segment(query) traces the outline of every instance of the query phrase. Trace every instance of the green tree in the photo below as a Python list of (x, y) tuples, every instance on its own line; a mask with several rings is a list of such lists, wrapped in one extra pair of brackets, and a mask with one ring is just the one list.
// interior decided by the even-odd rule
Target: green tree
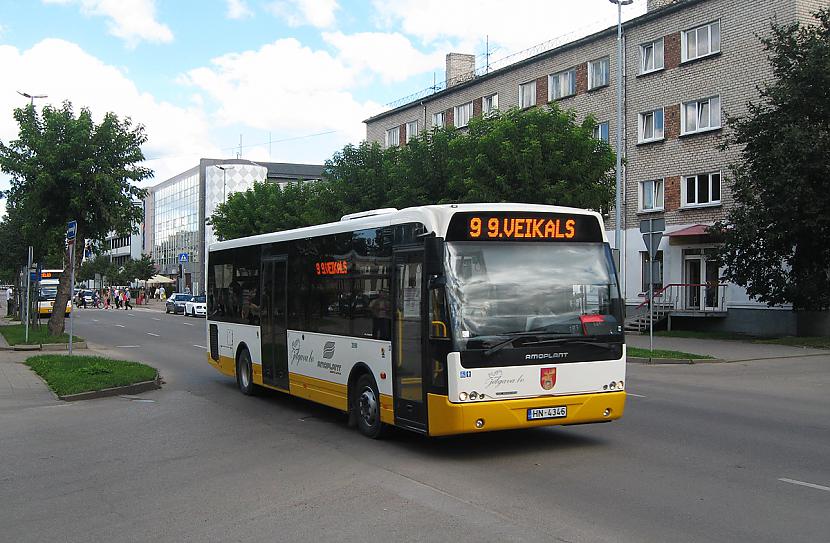
[[(147, 141), (143, 126), (135, 125), (128, 117), (122, 120), (109, 111), (99, 124), (93, 121), (91, 111), (83, 107), (77, 115), (68, 101), (59, 107), (45, 106), (39, 116), (32, 105), (14, 110), (14, 117), (19, 126), (18, 138), (8, 143), (0, 142), (0, 169), (11, 176), (11, 187), (8, 193), (8, 203), (20, 213), (19, 234), (26, 244), (39, 247), (40, 256), (63, 250), (63, 238), (67, 222), (77, 220), (77, 242), (81, 248), (85, 238), (101, 244), (110, 230), (125, 234), (133, 231), (142, 218), (142, 210), (133, 205), (134, 201), (143, 197), (146, 192), (134, 185), (150, 176), (152, 171), (139, 165), (144, 159), (140, 146)], [(69, 273), (62, 275), (55, 303), (60, 308), (69, 298)], [(50, 335), (59, 335), (64, 329), (64, 312), (54, 312), (48, 325)], [(75, 255), (76, 267), (80, 264), (84, 251), (78, 250)]]
[(129, 278), (145, 281), (154, 276), (157, 272), (155, 264), (151, 257), (143, 253), (140, 259), (132, 259), (126, 266), (126, 274)]
[(748, 294), (770, 305), (792, 303), (795, 310), (820, 310), (830, 308), (830, 214), (830, 43), (830, 9), (823, 9), (816, 14), (817, 24), (804, 26), (797, 24), (773, 25), (771, 35), (762, 40), (773, 70), (773, 79), (760, 88), (760, 102), (749, 104), (746, 116), (729, 119), (732, 131), (728, 145), (742, 146), (740, 161), (731, 168), (734, 176), (733, 195), (735, 203), (726, 220), (715, 225), (713, 230), (724, 234), (725, 241), (720, 254), (727, 279), (746, 288)]
[(76, 273), (76, 281), (86, 281), (95, 279), (96, 275), (105, 276), (110, 264), (109, 258), (98, 255), (91, 259), (84, 261)]
[(249, 192), (231, 195), (226, 203), (218, 207), (210, 221), (221, 240), (337, 220), (344, 214), (386, 207), (402, 208), (429, 204), (459, 202), (519, 202), (552, 204), (606, 210), (610, 207), (614, 189), (612, 172), (615, 158), (608, 144), (591, 137), (596, 122), (590, 118), (578, 124), (572, 112), (563, 112), (554, 103), (547, 107), (523, 111), (515, 110), (471, 120), (467, 131), (448, 129), (433, 130), (409, 141), (406, 146), (383, 149), (376, 143), (364, 142), (357, 146), (348, 145), (326, 162), (322, 182), (290, 184), (284, 189), (260, 182)]

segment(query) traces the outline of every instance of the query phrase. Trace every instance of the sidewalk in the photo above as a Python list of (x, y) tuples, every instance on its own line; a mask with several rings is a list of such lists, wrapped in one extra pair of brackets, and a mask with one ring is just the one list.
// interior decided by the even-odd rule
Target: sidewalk
[[(788, 346), (782, 345), (753, 343), (741, 340), (723, 340), (654, 336), (654, 349), (663, 349), (710, 356), (719, 359), (732, 362), (737, 361), (824, 355), (830, 357), (830, 350)], [(627, 334), (626, 343), (631, 346), (649, 349), (649, 335)]]

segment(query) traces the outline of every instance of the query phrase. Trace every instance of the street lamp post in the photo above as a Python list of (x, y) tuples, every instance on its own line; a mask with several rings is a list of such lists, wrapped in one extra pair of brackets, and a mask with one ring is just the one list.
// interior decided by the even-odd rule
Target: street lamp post
[(20, 95), (30, 99), (30, 104), (33, 108), (34, 99), (39, 99), (46, 98), (49, 96), (45, 95), (34, 95), (27, 93), (19, 91), (17, 91)]
[(621, 264), (622, 260), (621, 245), (621, 217), (622, 195), (622, 148), (622, 133), (623, 127), (622, 104), (622, 76), (623, 72), (622, 65), (623, 60), (622, 41), (621, 10), (622, 5), (630, 5), (634, 0), (608, 0), (612, 3), (617, 4), (618, 10), (617, 33), (617, 51), (616, 106), (617, 111), (616, 124), (616, 187), (615, 210), (615, 248), (618, 252)]
[(235, 169), (235, 167), (233, 166), (224, 166), (216, 165), (215, 167), (223, 171), (223, 203), (226, 203), (226, 171)]

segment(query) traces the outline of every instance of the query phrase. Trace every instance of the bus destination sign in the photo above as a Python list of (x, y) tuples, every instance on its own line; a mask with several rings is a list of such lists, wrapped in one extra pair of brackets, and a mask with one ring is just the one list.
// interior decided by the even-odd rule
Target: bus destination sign
[(487, 212), (485, 213), (459, 213), (453, 216), (447, 234), (447, 241), (561, 241), (592, 242), (603, 241), (599, 223), (594, 216), (573, 214), (505, 212), (497, 213)]

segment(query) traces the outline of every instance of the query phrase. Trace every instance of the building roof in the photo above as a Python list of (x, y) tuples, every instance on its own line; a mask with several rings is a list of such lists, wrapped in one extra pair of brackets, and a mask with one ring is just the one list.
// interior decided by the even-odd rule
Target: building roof
[[(466, 88), (524, 66), (535, 63), (546, 58), (556, 55), (568, 50), (616, 33), (616, 25), (548, 50), (525, 59), (481, 75), (476, 76), (469, 80), (456, 84), (422, 98), (416, 99), (402, 105), (377, 114), (363, 121), (368, 124), (407, 109), (418, 103), (433, 101), (458, 90)], [(705, 0), (675, 0), (675, 1), (622, 23), (623, 29), (627, 29), (652, 20), (656, 18), (675, 11), (698, 3)]]

